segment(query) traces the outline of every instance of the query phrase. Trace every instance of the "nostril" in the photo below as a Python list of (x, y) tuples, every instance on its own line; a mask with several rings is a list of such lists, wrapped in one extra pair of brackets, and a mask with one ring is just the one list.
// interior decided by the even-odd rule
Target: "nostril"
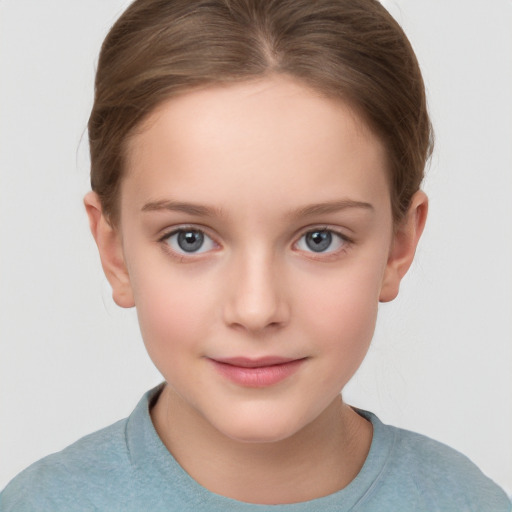
[(284, 304), (274, 303), (260, 304), (258, 308), (250, 307), (247, 303), (239, 302), (234, 302), (226, 307), (225, 320), (228, 325), (237, 329), (242, 329), (247, 331), (256, 332), (267, 330), (275, 330), (284, 326), (288, 321), (288, 316), (287, 309)]
[(237, 329), (242, 329), (253, 332), (278, 329), (288, 322), (289, 310), (285, 297), (284, 276), (277, 274), (278, 266), (271, 251), (267, 248), (263, 251), (244, 252), (232, 263), (230, 279), (224, 283), (225, 289), (224, 319), (226, 324)]

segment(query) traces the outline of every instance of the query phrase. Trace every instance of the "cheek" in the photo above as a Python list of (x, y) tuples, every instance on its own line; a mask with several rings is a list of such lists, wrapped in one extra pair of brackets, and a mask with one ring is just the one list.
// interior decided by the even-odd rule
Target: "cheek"
[(132, 278), (135, 300), (141, 333), (149, 355), (159, 370), (164, 373), (166, 365), (171, 364), (175, 355), (190, 349), (200, 351), (201, 343), (208, 335), (207, 331), (212, 324), (212, 317), (215, 313), (212, 308), (209, 298), (207, 282), (195, 283), (182, 273), (172, 272), (170, 266), (166, 265), (159, 269), (154, 265), (151, 270), (144, 269), (140, 272), (135, 272)]
[(331, 274), (322, 279), (312, 279), (307, 287), (302, 288), (309, 291), (302, 296), (300, 315), (303, 319), (303, 329), (307, 329), (310, 336), (316, 337), (319, 341), (319, 349), (325, 353), (343, 360), (349, 366), (353, 365), (356, 361), (360, 362), (366, 353), (374, 332), (378, 308), (378, 301), (381, 274), (375, 266), (362, 266), (346, 268)]

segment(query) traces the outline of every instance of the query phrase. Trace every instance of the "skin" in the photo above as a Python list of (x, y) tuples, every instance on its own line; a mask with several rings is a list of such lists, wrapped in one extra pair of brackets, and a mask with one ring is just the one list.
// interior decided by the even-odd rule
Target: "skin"
[[(361, 469), (371, 444), (372, 426), (343, 402), (340, 392), (364, 359), (373, 335), (379, 301), (392, 301), (411, 262), (426, 219), (427, 197), (418, 191), (403, 222), (393, 226), (384, 146), (345, 103), (324, 97), (289, 77), (268, 77), (257, 81), (192, 91), (161, 104), (129, 142), (126, 174), (121, 187), (119, 226), (110, 225), (94, 192), (86, 196), (85, 203), (104, 269), (117, 305), (137, 308), (141, 331), (148, 353), (168, 384), (151, 412), (157, 433), (184, 469), (201, 484), (215, 493), (252, 503), (293, 503), (327, 495), (348, 485)], [(236, 357), (255, 359), (270, 356), (299, 360), (296, 371), (275, 384), (253, 387), (234, 382), (219, 372), (215, 360)], [(181, 250), (175, 230), (203, 230), (206, 242), (196, 254)], [(319, 253), (309, 247), (305, 234), (316, 229), (332, 232), (332, 244)]]

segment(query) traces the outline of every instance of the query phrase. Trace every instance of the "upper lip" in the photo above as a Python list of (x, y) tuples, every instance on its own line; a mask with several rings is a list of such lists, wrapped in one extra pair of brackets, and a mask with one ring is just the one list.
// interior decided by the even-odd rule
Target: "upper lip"
[(266, 356), (259, 358), (236, 357), (226, 358), (211, 358), (215, 361), (219, 363), (226, 364), (239, 367), (252, 368), (265, 367), (288, 363), (299, 360), (305, 358), (291, 358), (276, 356)]

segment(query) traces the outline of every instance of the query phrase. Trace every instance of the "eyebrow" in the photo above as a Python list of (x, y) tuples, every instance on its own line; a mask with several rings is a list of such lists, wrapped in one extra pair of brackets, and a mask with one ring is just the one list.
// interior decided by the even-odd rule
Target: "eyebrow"
[(292, 217), (298, 217), (296, 218), (333, 213), (343, 210), (350, 209), (361, 209), (371, 211), (375, 209), (370, 203), (345, 199), (343, 200), (337, 200), (321, 203), (308, 205), (292, 212)]
[(142, 211), (148, 212), (165, 210), (168, 211), (176, 211), (186, 213), (195, 216), (211, 217), (216, 216), (222, 216), (222, 211), (217, 208), (192, 203), (164, 200), (157, 201), (154, 201), (147, 203), (142, 207)]
[[(147, 203), (142, 207), (142, 211), (146, 212), (166, 210), (167, 211), (176, 211), (199, 217), (219, 217), (223, 216), (223, 211), (219, 208), (192, 203), (166, 200), (160, 200)], [(308, 205), (300, 208), (291, 212), (290, 217), (297, 218), (334, 213), (342, 210), (351, 209), (361, 209), (371, 211), (375, 209), (370, 203), (345, 199), (343, 200), (337, 200)]]

